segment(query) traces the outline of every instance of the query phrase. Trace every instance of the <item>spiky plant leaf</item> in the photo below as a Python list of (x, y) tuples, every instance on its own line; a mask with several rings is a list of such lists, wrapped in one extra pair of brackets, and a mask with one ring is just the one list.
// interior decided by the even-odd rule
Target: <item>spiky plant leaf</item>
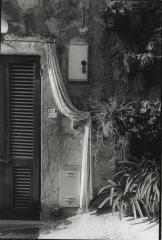
[(132, 208), (134, 217), (136, 220), (137, 216), (135, 204), (133, 198), (132, 200)]
[(116, 176), (117, 177), (121, 174), (125, 173), (125, 170), (122, 170), (118, 172), (113, 175), (113, 180)]
[(123, 193), (119, 193), (115, 200), (114, 201), (112, 207), (114, 213), (115, 210), (118, 203), (119, 205), (119, 201), (123, 195)]
[(133, 181), (133, 180), (130, 176), (127, 180), (125, 188), (124, 195), (129, 191), (129, 188), (131, 184)]
[(151, 187), (148, 187), (146, 192), (145, 195), (146, 200), (145, 203), (146, 201), (146, 206), (150, 205), (149, 204), (150, 199), (150, 195)]
[(112, 185), (116, 185), (116, 182), (113, 181), (109, 179), (108, 182), (112, 184)]
[(134, 202), (136, 206), (136, 208), (141, 218), (143, 217), (143, 214), (137, 199), (134, 199)]
[[(107, 197), (102, 201), (98, 207), (100, 210), (112, 197), (112, 196), (109, 196)], [(113, 198), (114, 197), (118, 195), (119, 194), (115, 193), (113, 194)]]
[(105, 186), (102, 188), (100, 190), (97, 195), (97, 196), (100, 195), (103, 191), (113, 188), (111, 187), (116, 187), (117, 185), (118, 184), (114, 185), (116, 184), (112, 185), (109, 185)]
[(148, 217), (150, 221), (151, 222), (152, 222), (150, 213), (149, 212), (148, 208), (142, 199), (141, 202), (145, 210)]
[(120, 220), (122, 220), (123, 214), (123, 208), (124, 202), (121, 202), (119, 205), (119, 216)]
[(111, 188), (110, 198), (111, 196), (110, 201), (110, 206), (112, 206), (113, 200), (114, 187)]
[(152, 182), (151, 178), (153, 174), (154, 173), (148, 173), (145, 177), (141, 185), (141, 194), (144, 193), (146, 186), (146, 185), (148, 181), (150, 185), (150, 182)]
[(141, 175), (139, 183), (137, 190), (138, 195), (140, 196), (141, 194), (141, 189), (142, 185), (145, 180), (145, 178), (147, 174), (147, 170), (142, 174)]
[(160, 201), (160, 192), (158, 188), (157, 183), (156, 182), (155, 190), (157, 194), (157, 201)]
[[(154, 181), (156, 178), (156, 177), (152, 179), (151, 180), (151, 176), (149, 177), (149, 181), (143, 190), (143, 187), (141, 190), (141, 196), (144, 197), (144, 196), (150, 186), (151, 187), (153, 186), (151, 185)], [(149, 196), (148, 195), (148, 197), (149, 197)]]

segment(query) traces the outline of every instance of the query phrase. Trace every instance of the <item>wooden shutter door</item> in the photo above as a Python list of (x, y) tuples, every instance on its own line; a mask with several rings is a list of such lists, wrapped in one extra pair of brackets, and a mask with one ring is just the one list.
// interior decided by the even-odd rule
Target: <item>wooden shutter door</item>
[(6, 161), (7, 163), (6, 155), (7, 137), (6, 139), (7, 127), (5, 103), (5, 90), (4, 71), (4, 60), (0, 54), (0, 216), (1, 218), (5, 217), (5, 211), (8, 206), (7, 199), (8, 192), (7, 177), (6, 178), (7, 174)]
[(40, 120), (40, 83), (39, 68), (40, 70), (39, 61), (40, 61), (39, 57), (17, 56), (4, 56), (5, 69), (4, 74), (6, 92), (5, 97), (6, 109), (7, 129), (6, 131), (7, 139), (6, 160), (4, 164), (7, 172), (7, 179), (5, 179), (5, 183), (9, 186), (8, 192), (5, 197), (6, 198), (7, 206), (5, 206), (5, 217), (9, 219), (39, 219), (40, 191)]

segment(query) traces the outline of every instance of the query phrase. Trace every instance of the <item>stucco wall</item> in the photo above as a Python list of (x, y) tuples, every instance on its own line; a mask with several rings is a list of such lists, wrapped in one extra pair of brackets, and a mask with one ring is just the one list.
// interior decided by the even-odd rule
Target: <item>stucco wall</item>
[[(45, 56), (42, 56), (42, 85), (41, 90), (42, 88), (41, 109), (42, 114), (41, 137), (41, 198), (42, 218), (45, 218), (46, 214), (48, 218), (49, 209), (54, 205), (58, 206), (59, 196), (59, 177), (60, 155), (60, 118), (61, 118), (60, 114), (57, 110), (51, 88), (50, 83), (48, 76), (46, 61)], [(56, 107), (57, 118), (48, 118), (48, 109), (52, 109)]]
[(77, 134), (77, 136), (74, 132), (71, 127), (71, 120), (66, 118), (62, 116), (61, 125), (61, 133), (60, 131), (61, 136), (60, 143), (61, 141), (60, 151), (61, 155), (60, 158), (60, 162), (61, 166), (68, 165), (79, 165), (81, 166), (82, 153), (83, 143), (83, 134), (81, 129), (80, 128)]

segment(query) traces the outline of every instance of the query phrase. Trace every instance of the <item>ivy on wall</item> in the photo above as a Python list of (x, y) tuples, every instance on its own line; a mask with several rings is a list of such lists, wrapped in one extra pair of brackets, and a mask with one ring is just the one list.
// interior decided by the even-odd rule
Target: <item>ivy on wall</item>
[[(102, 14), (106, 26), (104, 30), (104, 50), (103, 54), (106, 60), (107, 64), (105, 64), (105, 70), (107, 82), (107, 88), (112, 89), (106, 92), (107, 94), (119, 96), (130, 99), (147, 97), (146, 95), (152, 94), (153, 89), (159, 84), (160, 86), (160, 78), (157, 76), (160, 75), (159, 68), (154, 66), (160, 66), (161, 60), (161, 25), (160, 21), (161, 7), (161, 0), (153, 1), (125, 0), (121, 1), (117, 0), (112, 1), (108, 0), (101, 1), (99, 10)], [(150, 71), (154, 72), (154, 74), (149, 75), (146, 73)], [(160, 93), (156, 92), (158, 97)], [(152, 78), (155, 76), (156, 80)], [(106, 87), (106, 80), (105, 85)]]

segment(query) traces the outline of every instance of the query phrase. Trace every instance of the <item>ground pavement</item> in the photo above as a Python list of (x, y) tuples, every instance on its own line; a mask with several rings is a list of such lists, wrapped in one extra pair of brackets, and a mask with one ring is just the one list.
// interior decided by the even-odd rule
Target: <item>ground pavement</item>
[(118, 213), (116, 213), (113, 216), (112, 213), (107, 213), (97, 214), (94, 212), (89, 213), (79, 214), (74, 216), (63, 219), (52, 221), (45, 222), (19, 221), (0, 221), (0, 239), (10, 238), (13, 239), (95, 239), (118, 240), (159, 240), (159, 225), (154, 223), (150, 223), (147, 218), (137, 219), (133, 219), (133, 217), (124, 217), (122, 221), (119, 220)]

